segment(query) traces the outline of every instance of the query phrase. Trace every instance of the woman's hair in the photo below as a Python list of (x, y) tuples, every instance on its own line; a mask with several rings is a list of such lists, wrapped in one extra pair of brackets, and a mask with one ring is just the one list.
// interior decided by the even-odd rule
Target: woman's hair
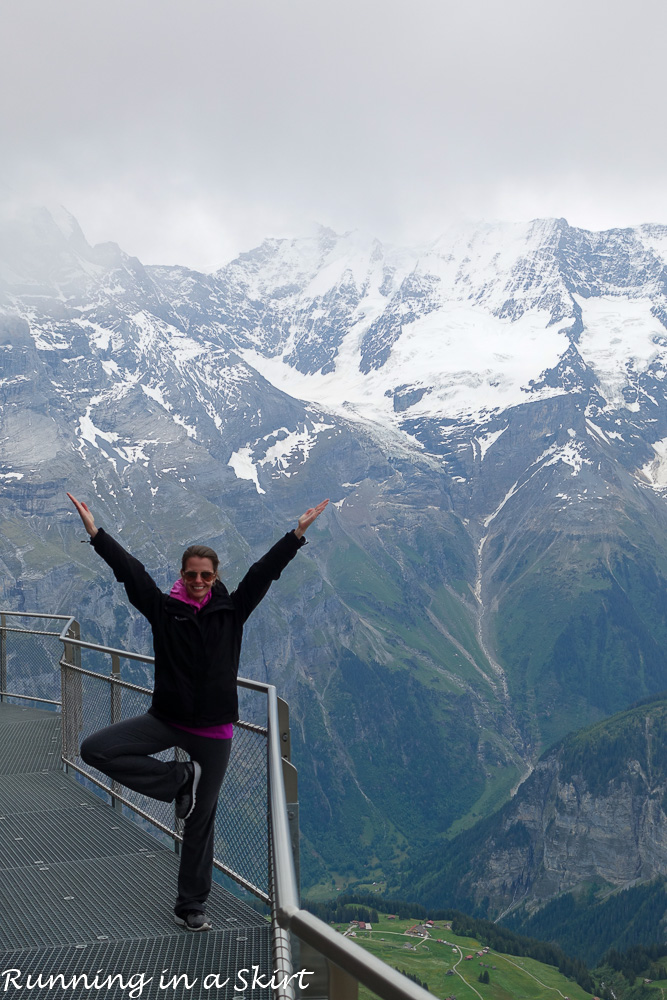
[(206, 558), (210, 559), (213, 565), (213, 569), (216, 574), (218, 569), (219, 561), (217, 554), (212, 548), (204, 545), (192, 545), (184, 551), (182, 558), (181, 570), (184, 571), (186, 569), (188, 558), (193, 557)]

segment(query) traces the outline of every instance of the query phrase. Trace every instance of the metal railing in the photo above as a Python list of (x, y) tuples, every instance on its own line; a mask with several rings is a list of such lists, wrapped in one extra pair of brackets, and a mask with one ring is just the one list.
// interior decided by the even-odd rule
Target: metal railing
[[(239, 687), (264, 697), (266, 726), (245, 722), (235, 723), (234, 754), (223, 785), (216, 824), (216, 868), (270, 906), (275, 992), (277, 997), (292, 1000), (302, 982), (307, 997), (326, 997), (330, 1000), (356, 1000), (359, 982), (384, 1000), (433, 1000), (432, 995), (301, 907), (298, 874), (298, 801), (296, 768), (291, 764), (288, 704), (278, 697), (274, 686), (239, 677)], [(79, 758), (79, 743), (89, 732), (146, 710), (152, 690), (120, 678), (120, 660), (152, 665), (153, 657), (83, 641), (76, 620), (71, 616), (0, 612), (0, 702), (6, 698), (21, 699), (62, 708), (62, 759), (66, 769), (73, 769), (108, 793), (115, 808), (125, 808), (180, 844), (183, 826), (167, 805), (101, 779)], [(31, 690), (34, 672), (28, 671), (17, 682), (24, 690), (8, 691), (8, 634), (56, 638), (62, 643), (60, 699), (44, 699)], [(65, 622), (59, 632), (10, 626), (6, 622), (20, 617)], [(111, 658), (111, 674), (104, 674), (81, 667), (82, 650)], [(294, 968), (291, 934), (299, 940), (300, 968), (309, 971), (305, 983)], [(218, 856), (219, 849), (226, 855), (224, 863)], [(166, 759), (171, 750), (157, 756)]]

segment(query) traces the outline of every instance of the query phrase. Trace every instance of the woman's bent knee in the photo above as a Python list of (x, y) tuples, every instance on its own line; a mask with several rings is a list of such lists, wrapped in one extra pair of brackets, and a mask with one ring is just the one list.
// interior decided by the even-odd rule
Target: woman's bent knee
[(84, 762), (90, 766), (97, 767), (106, 760), (95, 734), (85, 739), (82, 743), (80, 749), (80, 755)]

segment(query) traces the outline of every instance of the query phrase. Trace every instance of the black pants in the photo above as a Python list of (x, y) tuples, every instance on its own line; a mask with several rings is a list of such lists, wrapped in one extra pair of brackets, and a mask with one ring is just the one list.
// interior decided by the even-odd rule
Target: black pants
[(148, 713), (117, 723), (90, 736), (81, 744), (81, 756), (86, 763), (133, 790), (165, 802), (173, 801), (186, 776), (185, 764), (181, 762), (164, 762), (149, 755), (176, 746), (182, 747), (201, 766), (202, 772), (196, 795), (196, 806), (190, 817), (185, 821), (178, 882), (178, 896), (174, 909), (175, 913), (181, 916), (189, 911), (203, 912), (211, 888), (214, 845), (214, 824), (218, 797), (229, 759), (232, 740), (198, 736), (171, 726)]

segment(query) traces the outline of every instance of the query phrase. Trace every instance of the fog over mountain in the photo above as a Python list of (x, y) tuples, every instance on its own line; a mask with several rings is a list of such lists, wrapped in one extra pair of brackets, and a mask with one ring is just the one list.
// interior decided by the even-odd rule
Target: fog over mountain
[(452, 230), (425, 247), (390, 247), (356, 232), (341, 235), (323, 227), (307, 239), (271, 239), (211, 275), (175, 266), (144, 266), (112, 243), (90, 246), (72, 216), (37, 210), (3, 218), (0, 234), (0, 449), (2, 600), (4, 608), (75, 613), (89, 636), (146, 649), (147, 630), (82, 538), (64, 489), (87, 500), (97, 517), (168, 587), (185, 544), (205, 540), (218, 548), (230, 584), (310, 505), (329, 495), (333, 503), (309, 533), (309, 542), (248, 624), (241, 672), (275, 682), (290, 703), (300, 783), (304, 884), (382, 872), (398, 887), (408, 864), (502, 805), (545, 749), (567, 734), (667, 688), (665, 579), (667, 567), (667, 227), (655, 225), (596, 233), (573, 228), (562, 218)]

